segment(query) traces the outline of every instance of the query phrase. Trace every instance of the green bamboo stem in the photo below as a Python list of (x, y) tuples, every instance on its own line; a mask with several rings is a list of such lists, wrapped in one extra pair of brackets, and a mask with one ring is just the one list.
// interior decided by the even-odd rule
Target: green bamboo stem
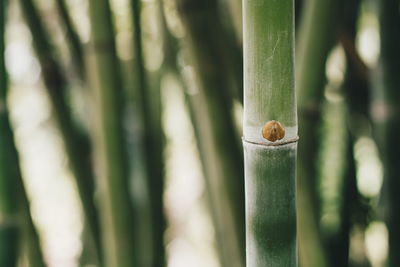
[(336, 34), (337, 15), (342, 1), (326, 0), (328, 1), (310, 0), (304, 3), (298, 36), (299, 36), (296, 63), (296, 82), (298, 94), (299, 118), (299, 133), (302, 138), (299, 144), (298, 192), (298, 202), (299, 214), (298, 221), (299, 249), (300, 261), (303, 266), (326, 266), (326, 262), (318, 229), (318, 201), (316, 187), (316, 157), (319, 145), (318, 136), (320, 121), (321, 106), (326, 79), (325, 78), (325, 65), (328, 54), (334, 43)]
[[(344, 92), (346, 97), (347, 105), (350, 113), (352, 113), (352, 117), (357, 116), (362, 116), (370, 124), (370, 92), (369, 87), (370, 80), (368, 68), (361, 58), (357, 50), (356, 45), (357, 25), (361, 8), (362, 0), (352, 0), (346, 2), (339, 35), (338, 38), (342, 46), (345, 53), (347, 65), (344, 86), (346, 87)], [(353, 133), (357, 135), (361, 133)], [(352, 122), (356, 123), (358, 122), (354, 121)]]
[(133, 18), (134, 36), (134, 48), (138, 83), (137, 83), (141, 107), (141, 112), (143, 127), (143, 134), (144, 160), (147, 177), (147, 181), (150, 205), (153, 257), (151, 266), (156, 267), (162, 267), (166, 265), (164, 242), (164, 233), (166, 226), (166, 221), (164, 213), (163, 193), (164, 191), (164, 175), (163, 144), (164, 137), (161, 122), (161, 103), (160, 87), (156, 86), (155, 90), (150, 90), (151, 87), (147, 80), (144, 60), (143, 55), (141, 23), (141, 0), (131, 0)]
[(84, 76), (84, 70), (83, 55), (81, 42), (79, 37), (74, 26), (66, 5), (65, 0), (57, 0), (56, 3), (58, 11), (63, 22), (66, 34), (67, 39), (74, 65), (77, 69), (77, 72), (82, 80)]
[[(176, 0), (178, 4), (178, 12), (188, 31), (189, 39), (194, 49), (191, 51), (199, 51), (195, 54), (205, 54), (201, 56), (211, 53), (214, 57), (212, 62), (218, 62), (220, 68), (218, 72), (224, 76), (224, 81), (225, 85), (220, 89), (221, 93), (227, 98), (233, 98), (242, 102), (243, 94), (242, 55), (241, 46), (233, 40), (235, 39), (224, 26), (221, 20), (217, 0), (208, 0), (200, 2), (193, 0)], [(216, 71), (211, 71), (207, 75), (211, 76)], [(232, 100), (227, 100), (228, 106), (231, 104)], [(202, 64), (208, 60), (202, 60)]]
[(75, 178), (79, 194), (90, 233), (96, 247), (96, 251), (99, 258), (101, 258), (100, 243), (100, 235), (97, 212), (94, 200), (94, 180), (91, 165), (90, 152), (91, 150), (89, 140), (74, 124), (71, 115), (70, 109), (67, 104), (66, 95), (67, 83), (61, 69), (54, 55), (54, 51), (49, 40), (48, 35), (44, 28), (37, 9), (32, 0), (21, 0), (20, 4), (33, 38), (33, 44), (42, 68), (42, 72), (45, 85), (55, 116), (61, 134), (63, 139), (70, 166)]
[[(297, 120), (296, 101), (294, 83), (294, 1), (253, 0), (255, 1), (243, 1), (244, 35), (244, 117), (243, 140), (245, 159), (246, 202), (246, 247), (247, 257), (246, 262), (248, 267), (283, 266), (297, 266), (296, 243), (296, 208), (295, 193), (297, 137)], [(262, 134), (272, 120), (280, 122), (285, 132), (281, 140), (269, 141), (264, 136), (268, 137), (272, 140), (274, 135)], [(282, 128), (278, 128), (277, 132), (282, 134)]]
[(212, 139), (211, 126), (205, 127), (211, 121), (204, 119), (209, 115), (204, 108), (206, 101), (200, 91), (197, 95), (189, 94), (188, 87), (189, 82), (185, 82), (184, 75), (181, 71), (177, 61), (177, 57), (179, 48), (178, 41), (168, 30), (164, 11), (163, 10), (163, 0), (159, 0), (160, 7), (160, 15), (163, 31), (164, 61), (161, 69), (166, 73), (172, 74), (176, 76), (177, 80), (184, 92), (186, 105), (195, 133), (197, 147), (199, 152), (202, 168), (205, 178), (207, 198), (213, 224), (216, 230), (216, 236), (217, 244), (216, 248), (221, 266), (235, 266), (239, 263), (234, 256), (229, 256), (229, 251), (236, 251), (235, 247), (231, 248), (225, 244), (232, 244), (227, 237), (230, 233), (234, 233), (234, 225), (227, 222), (224, 210), (224, 206), (229, 206), (226, 193), (221, 193), (220, 186), (214, 182), (220, 180), (220, 175), (217, 170), (219, 165), (217, 153), (210, 140)]
[(134, 267), (134, 254), (132, 250), (134, 243), (134, 228), (133, 207), (130, 197), (128, 179), (129, 172), (127, 154), (125, 150), (124, 136), (122, 124), (123, 92), (119, 62), (116, 55), (114, 32), (109, 4), (108, 0), (89, 0), (89, 15), (91, 26), (91, 40), (88, 49), (88, 71), (93, 92), (93, 120), (95, 124), (94, 139), (97, 173), (97, 183), (99, 191), (100, 217), (101, 226), (103, 231), (102, 239), (105, 267)]
[[(242, 18), (242, 0), (227, 0), (229, 1), (221, 0), (216, 0), (217, 4), (215, 7), (218, 11), (219, 18), (215, 20), (220, 20), (222, 25), (219, 37), (223, 46), (223, 48), (220, 53), (225, 57), (225, 67), (227, 68), (226, 73), (227, 77), (231, 82), (230, 87), (232, 87), (232, 97), (241, 104), (243, 104), (243, 41)], [(229, 11), (227, 16), (226, 8)]]
[(370, 97), (368, 69), (358, 53), (355, 45), (356, 41), (357, 23), (362, 0), (353, 0), (346, 3), (346, 12), (343, 17), (339, 39), (344, 50), (347, 64), (344, 85), (344, 91), (348, 112), (347, 120), (348, 130), (348, 150), (346, 158), (348, 163), (345, 180), (346, 181), (345, 204), (345, 213), (349, 224), (342, 228), (343, 238), (335, 243), (331, 243), (332, 249), (328, 248), (330, 262), (334, 263), (339, 262), (339, 265), (364, 266), (370, 266), (366, 254), (365, 248), (360, 248), (362, 256), (353, 261), (349, 257), (347, 249), (349, 248), (350, 238), (349, 234), (351, 229), (355, 227), (360, 227), (364, 230), (367, 226), (370, 209), (365, 203), (367, 200), (363, 199), (357, 187), (356, 166), (354, 151), (354, 145), (356, 140), (361, 136), (369, 132), (370, 118), (369, 109)]
[[(341, 29), (338, 38), (342, 45), (346, 56), (347, 67), (346, 68), (345, 79), (342, 86), (346, 102), (347, 115), (340, 119), (346, 122), (347, 128), (346, 139), (343, 135), (340, 139), (347, 142), (347, 147), (344, 158), (346, 163), (342, 185), (340, 201), (336, 201), (336, 205), (339, 205), (339, 213), (340, 223), (336, 232), (325, 237), (325, 244), (327, 255), (329, 259), (330, 266), (345, 266), (349, 265), (350, 232), (352, 227), (360, 223), (360, 218), (366, 218), (365, 209), (361, 202), (361, 197), (358, 191), (356, 181), (356, 165), (354, 153), (354, 148), (355, 142), (365, 129), (365, 125), (360, 124), (360, 121), (368, 122), (368, 111), (369, 109), (367, 68), (358, 55), (355, 45), (357, 29), (357, 22), (359, 15), (361, 0), (353, 0), (345, 2), (345, 10), (341, 22)], [(335, 127), (332, 131), (339, 131), (336, 129), (344, 127)]]
[(400, 146), (400, 115), (399, 103), (400, 99), (400, 76), (398, 72), (400, 68), (400, 53), (399, 49), (400, 45), (400, 37), (398, 30), (400, 26), (399, 0), (378, 0), (380, 31), (381, 52), (379, 65), (380, 71), (379, 84), (375, 87), (372, 110), (375, 122), (375, 129), (380, 147), (384, 168), (384, 184), (383, 193), (385, 208), (385, 219), (389, 233), (389, 247), (388, 266), (400, 266), (400, 216), (399, 211), (400, 195), (397, 190), (400, 185), (400, 169), (398, 153)]
[[(65, 0), (56, 0), (56, 6), (63, 24), (70, 55), (71, 57), (71, 64), (75, 71), (81, 83), (86, 83), (86, 78), (83, 54), (83, 46), (75, 27), (66, 3)], [(101, 265), (101, 260), (98, 254), (99, 244), (95, 244), (96, 240), (93, 239), (91, 235), (91, 228), (87, 221), (85, 222), (83, 232), (81, 239), (83, 244), (83, 248), (82, 252), (80, 256), (80, 266), (84, 266), (90, 264)], [(88, 140), (88, 136), (84, 133), (84, 138)], [(91, 148), (87, 149), (87, 153), (90, 153)]]
[(237, 37), (237, 41), (242, 47), (243, 41), (243, 36), (242, 9), (242, 1), (240, 0), (227, 0), (229, 1), (225, 1), (228, 6), (231, 19), (235, 31), (236, 39)]
[(349, 242), (348, 215), (347, 210), (350, 202), (346, 202), (347, 195), (346, 194), (348, 182), (346, 179), (347, 159), (348, 134), (346, 121), (347, 112), (344, 101), (334, 101), (336, 102), (325, 101), (323, 109), (323, 118), (321, 125), (322, 138), (318, 157), (320, 160), (319, 171), (318, 188), (320, 193), (321, 209), (320, 221), (321, 235), (326, 253), (328, 266), (347, 266), (348, 260)]
[(17, 228), (15, 225), (11, 224), (7, 225), (4, 221), (0, 224), (0, 266), (7, 266), (12, 267), (16, 266), (17, 258), (17, 238), (18, 234), (17, 232)]
[(210, 0), (200, 2), (195, 0), (179, 0), (178, 5), (178, 12), (187, 31), (187, 45), (195, 71), (196, 83), (199, 89), (198, 93), (190, 96), (189, 105), (192, 109), (193, 119), (204, 165), (207, 188), (213, 207), (212, 211), (215, 225), (218, 245), (221, 249), (220, 258), (223, 266), (244, 266), (244, 198), (243, 165), (242, 156), (231, 110), (232, 106), (228, 78), (225, 74), (225, 63), (224, 56), (222, 52), (220, 35), (223, 34), (222, 27), (218, 17), (217, 5), (216, 1)]

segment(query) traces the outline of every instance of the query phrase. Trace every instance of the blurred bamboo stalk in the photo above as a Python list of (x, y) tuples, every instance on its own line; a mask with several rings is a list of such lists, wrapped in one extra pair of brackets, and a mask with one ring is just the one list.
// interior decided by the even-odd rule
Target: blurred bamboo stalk
[(66, 4), (64, 0), (56, 0), (57, 8), (63, 23), (66, 36), (70, 50), (71, 55), (74, 65), (77, 69), (77, 73), (83, 81), (85, 75), (84, 70), (83, 53), (82, 49), (82, 45), (79, 37), (74, 26), (69, 12)]
[[(321, 129), (322, 140), (320, 142), (320, 149), (318, 156), (320, 164), (318, 170), (319, 178), (317, 182), (321, 204), (320, 226), (321, 232), (321, 237), (326, 254), (327, 266), (348, 266), (349, 236), (349, 215), (348, 211), (349, 207), (348, 195), (347, 193), (350, 180), (346, 180), (348, 164), (351, 161), (347, 158), (349, 141), (347, 127), (347, 109), (343, 100), (332, 101), (328, 100), (324, 102), (322, 114)], [(337, 83), (329, 83), (329, 94), (340, 96), (344, 85)]]
[[(231, 260), (227, 257), (225, 249), (221, 244), (224, 244), (224, 233), (231, 231), (226, 226), (224, 215), (221, 211), (221, 203), (226, 203), (226, 194), (221, 194), (220, 189), (212, 185), (214, 181), (218, 181), (215, 171), (217, 162), (212, 160), (217, 157), (210, 141), (212, 139), (211, 126), (206, 127), (206, 123), (210, 124), (210, 120), (205, 120), (205, 117), (210, 115), (203, 109), (206, 104), (204, 97), (200, 92), (194, 95), (189, 93), (190, 81), (185, 81), (185, 77), (189, 75), (182, 72), (177, 60), (179, 49), (179, 41), (170, 32), (168, 28), (164, 10), (163, 0), (159, 0), (161, 23), (163, 30), (163, 38), (164, 59), (162, 69), (165, 73), (171, 74), (176, 76), (178, 82), (183, 89), (187, 107), (194, 131), (197, 147), (200, 155), (200, 159), (207, 189), (206, 194), (213, 224), (216, 229), (216, 234), (217, 244), (216, 248), (220, 263), (224, 266), (233, 266)], [(227, 228), (227, 230), (220, 228)]]
[(274, 266), (297, 266), (296, 225), (296, 197), (295, 190), (297, 139), (297, 113), (294, 83), (294, 1), (256, 0), (252, 1), (243, 1), (244, 35), (244, 79), (245, 83), (244, 102), (244, 126), (243, 141), (245, 156), (246, 204), (246, 260), (247, 266), (255, 267)]
[[(347, 164), (344, 182), (343, 201), (341, 216), (342, 222), (339, 233), (329, 240), (327, 246), (328, 257), (331, 263), (342, 266), (368, 266), (368, 261), (365, 257), (360, 259), (359, 262), (351, 262), (350, 257), (350, 241), (352, 228), (359, 226), (366, 228), (367, 216), (368, 211), (362, 201), (362, 197), (357, 187), (357, 180), (355, 156), (354, 146), (358, 138), (363, 135), (369, 123), (369, 83), (368, 70), (365, 64), (360, 57), (356, 48), (356, 44), (357, 24), (361, 8), (361, 0), (346, 1), (342, 19), (340, 33), (338, 38), (344, 50), (346, 58), (346, 71), (343, 84), (347, 113), (347, 154), (345, 157), (347, 160)], [(366, 254), (365, 248), (360, 248), (363, 254)]]
[(7, 1), (2, 1), (0, 8), (0, 107), (0, 131), (2, 135), (0, 139), (0, 266), (9, 267), (17, 266), (17, 258), (21, 253), (17, 251), (21, 248), (26, 252), (30, 267), (45, 267), (41, 251), (39, 239), (30, 214), (29, 201), (27, 197), (22, 179), (18, 154), (14, 140), (14, 135), (11, 126), (7, 104), (8, 86), (7, 72), (5, 66), (4, 56), (5, 48), (5, 20)]
[(319, 219), (318, 212), (319, 208), (316, 187), (316, 157), (319, 145), (319, 131), (321, 106), (326, 79), (325, 74), (325, 65), (328, 54), (332, 47), (336, 36), (337, 15), (341, 5), (341, 1), (330, 0), (326, 1), (310, 0), (304, 3), (301, 20), (298, 33), (299, 39), (296, 52), (296, 82), (298, 94), (299, 118), (299, 134), (301, 138), (299, 143), (298, 194), (298, 206), (299, 212), (298, 221), (299, 253), (301, 266), (326, 266), (327, 264), (325, 257), (318, 227)]
[(242, 23), (243, 25), (242, 18), (242, 1), (240, 0), (223, 0), (221, 1), (226, 2), (226, 4), (229, 10), (231, 21), (232, 22), (236, 37), (238, 43), (242, 46), (243, 42), (243, 28)]
[(138, 74), (137, 90), (139, 93), (143, 130), (142, 134), (144, 151), (144, 160), (148, 189), (150, 205), (152, 240), (152, 267), (162, 267), (166, 265), (166, 259), (164, 241), (164, 234), (166, 227), (166, 220), (164, 214), (164, 204), (163, 200), (164, 186), (164, 160), (163, 156), (164, 138), (161, 122), (161, 107), (160, 83), (157, 84), (156, 88), (151, 88), (150, 84), (147, 80), (147, 76), (143, 54), (143, 46), (141, 24), (141, 0), (131, 0), (132, 13), (133, 17), (134, 41), (134, 48), (136, 67)]
[[(228, 31), (221, 21), (218, 0), (204, 0), (201, 4), (194, 0), (176, 0), (179, 14), (183, 23), (186, 28), (188, 37), (194, 49), (190, 49), (192, 54), (208, 55), (211, 51), (214, 56), (213, 62), (220, 64), (219, 74), (224, 76), (224, 85), (220, 90), (227, 99), (227, 104), (231, 105), (232, 102), (229, 98), (237, 99), (242, 104), (243, 94), (243, 80), (242, 65), (243, 67), (242, 50), (240, 44), (236, 42), (232, 32)], [(208, 71), (210, 76), (212, 76), (213, 71)], [(201, 60), (202, 64), (206, 63), (206, 60)]]
[(235, 266), (236, 257), (230, 257), (229, 259), (227, 250), (223, 244), (226, 243), (224, 235), (234, 231), (233, 225), (226, 223), (225, 213), (222, 208), (229, 205), (226, 193), (222, 193), (218, 184), (219, 176), (218, 171), (219, 159), (211, 141), (212, 139), (212, 129), (210, 121), (206, 119), (209, 115), (204, 108), (206, 101), (201, 91), (194, 94), (189, 93), (189, 88), (192, 81), (188, 81), (190, 74), (186, 73), (178, 63), (179, 41), (169, 31), (163, 9), (163, 0), (159, 0), (161, 8), (161, 21), (163, 29), (163, 39), (165, 55), (163, 65), (164, 71), (175, 75), (180, 85), (183, 89), (187, 107), (194, 131), (197, 147), (200, 155), (200, 159), (207, 189), (206, 193), (212, 221), (216, 231), (216, 236), (217, 244), (216, 248), (219, 260), (222, 266)]
[(400, 27), (399, 0), (381, 0), (376, 2), (378, 3), (378, 17), (380, 25), (380, 46), (379, 79), (373, 94), (372, 110), (375, 123), (375, 131), (377, 135), (382, 157), (384, 168), (384, 185), (383, 190), (384, 216), (389, 232), (389, 246), (388, 267), (400, 266), (400, 215), (399, 211), (400, 195), (397, 190), (400, 188), (400, 168), (398, 152), (400, 148), (400, 110), (399, 106), (400, 100), (400, 77), (399, 73), (400, 67), (400, 38), (399, 29)]
[[(80, 39), (75, 27), (74, 27), (72, 18), (69, 11), (65, 0), (56, 0), (56, 6), (58, 11), (64, 28), (67, 44), (69, 48), (69, 52), (71, 57), (71, 64), (75, 72), (81, 83), (86, 85), (87, 81), (86, 80), (85, 67), (83, 55), (83, 45)], [(84, 228), (81, 237), (83, 244), (83, 248), (82, 252), (80, 256), (80, 266), (85, 266), (88, 264), (101, 264), (100, 256), (99, 258), (97, 249), (100, 248), (94, 244), (94, 240), (91, 236), (90, 230), (90, 226), (87, 221), (84, 224)], [(87, 132), (81, 134), (85, 134), (84, 138), (88, 139)], [(86, 152), (91, 153), (91, 148)]]
[(32, 0), (21, 0), (20, 4), (28, 26), (32, 34), (33, 45), (42, 68), (42, 72), (45, 85), (63, 141), (71, 169), (74, 175), (85, 216), (93, 243), (96, 248), (97, 256), (101, 259), (101, 254), (100, 232), (98, 222), (98, 216), (94, 198), (94, 180), (90, 157), (91, 151), (89, 139), (74, 125), (70, 109), (66, 99), (67, 82), (57, 61), (48, 34), (44, 28), (37, 9)]
[[(16, 266), (18, 251), (17, 241), (18, 231), (16, 224), (4, 222), (8, 219), (3, 218), (0, 224), (0, 266), (7, 266), (12, 267)], [(3, 199), (0, 201), (4, 201)], [(4, 214), (1, 215), (4, 216)]]
[(214, 206), (212, 210), (216, 231), (218, 246), (221, 250), (220, 260), (223, 266), (244, 266), (244, 196), (243, 163), (242, 155), (232, 113), (232, 99), (230, 91), (229, 75), (226, 75), (227, 68), (221, 38), (224, 33), (218, 17), (217, 4), (214, 0), (201, 1), (191, 0), (177, 0), (178, 9), (182, 22), (186, 29), (188, 47), (195, 72), (195, 79), (200, 92), (190, 97), (190, 105), (193, 110), (193, 121), (195, 121), (196, 135), (198, 139), (204, 167), (208, 192)]
[(91, 26), (91, 40), (88, 49), (88, 72), (93, 93), (93, 117), (95, 129), (94, 134), (94, 144), (97, 172), (97, 183), (99, 191), (100, 217), (103, 234), (102, 239), (105, 267), (133, 267), (135, 262), (132, 250), (134, 244), (134, 232), (135, 222), (133, 216), (133, 207), (130, 197), (130, 187), (128, 181), (128, 165), (127, 152), (125, 148), (124, 135), (122, 123), (123, 117), (123, 92), (119, 62), (116, 53), (113, 24), (108, 0), (89, 0), (89, 15)]

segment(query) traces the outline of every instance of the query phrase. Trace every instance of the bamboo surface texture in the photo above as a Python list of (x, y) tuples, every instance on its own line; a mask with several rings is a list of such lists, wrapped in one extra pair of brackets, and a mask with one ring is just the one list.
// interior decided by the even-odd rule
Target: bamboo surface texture
[(290, 0), (279, 1), (267, 0), (256, 0), (252, 1), (243, 1), (244, 65), (244, 134), (243, 139), (245, 159), (246, 203), (246, 267), (256, 267), (297, 266), (296, 239), (296, 209), (295, 192), (297, 137), (297, 118), (294, 79), (294, 2)]

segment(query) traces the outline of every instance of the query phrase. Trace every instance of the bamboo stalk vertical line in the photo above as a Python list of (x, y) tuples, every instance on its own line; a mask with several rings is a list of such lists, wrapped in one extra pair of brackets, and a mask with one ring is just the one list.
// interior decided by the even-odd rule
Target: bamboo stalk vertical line
[(43, 25), (38, 11), (32, 0), (20, 0), (20, 4), (28, 26), (32, 34), (33, 45), (41, 65), (43, 78), (46, 90), (55, 115), (55, 118), (61, 134), (70, 166), (75, 178), (85, 217), (87, 221), (91, 236), (96, 246), (96, 251), (99, 258), (101, 258), (100, 243), (100, 233), (98, 221), (97, 209), (94, 200), (94, 180), (90, 157), (91, 149), (89, 140), (74, 124), (66, 99), (67, 82), (62, 72), (61, 66), (57, 62), (53, 48)]
[(211, 217), (216, 233), (217, 252), (221, 266), (237, 266), (234, 264), (238, 264), (243, 267), (243, 262), (237, 262), (237, 258), (228, 253), (232, 249), (232, 244), (226, 236), (234, 230), (231, 223), (227, 222), (227, 217), (221, 208), (226, 210), (226, 205), (227, 195), (222, 193), (219, 187), (216, 183), (221, 175), (216, 172), (216, 166), (221, 166), (215, 156), (215, 149), (209, 140), (212, 139), (210, 131), (211, 127), (206, 127), (210, 122), (205, 119), (208, 115), (204, 107), (206, 104), (205, 100), (200, 93), (195, 96), (188, 93), (188, 82), (184, 80), (184, 75), (181, 71), (177, 61), (177, 57), (179, 50), (179, 41), (169, 32), (163, 6), (163, 0), (159, 0), (161, 22), (163, 30), (163, 34), (164, 60), (162, 68), (164, 72), (172, 74), (176, 76), (177, 80), (184, 92), (187, 108), (193, 127), (196, 139), (196, 142), (200, 157), (203, 172), (205, 177), (207, 201), (211, 214)]
[(389, 234), (389, 249), (388, 266), (394, 267), (400, 265), (400, 215), (399, 211), (400, 195), (397, 190), (400, 186), (400, 169), (398, 153), (400, 146), (400, 111), (399, 107), (400, 95), (400, 77), (399, 73), (400, 65), (400, 54), (399, 50), (400, 44), (400, 35), (398, 30), (400, 26), (399, 0), (381, 0), (377, 2), (379, 11), (378, 15), (380, 26), (380, 46), (381, 50), (379, 66), (380, 74), (379, 80), (373, 91), (373, 101), (372, 108), (375, 125), (374, 129), (377, 135), (383, 160), (384, 170), (384, 185), (382, 193), (385, 213), (384, 215)]
[(244, 129), (243, 140), (245, 159), (246, 204), (246, 237), (247, 267), (282, 266), (297, 266), (296, 239), (296, 202), (295, 198), (296, 184), (297, 114), (294, 81), (294, 1), (290, 0), (277, 1), (271, 0), (254, 0), (252, 1), (243, 1), (244, 35)]
[(130, 198), (128, 176), (129, 172), (128, 167), (127, 151), (125, 151), (124, 133), (122, 124), (123, 116), (123, 90), (121, 82), (121, 75), (119, 62), (117, 56), (111, 12), (108, 0), (89, 0), (89, 15), (91, 27), (91, 40), (88, 49), (88, 73), (93, 95), (94, 147), (96, 157), (97, 177), (97, 184), (99, 192), (100, 219), (103, 236), (102, 242), (104, 254), (105, 267), (134, 267), (134, 229), (133, 206)]
[(177, 3), (179, 15), (186, 30), (186, 47), (193, 67), (195, 80), (199, 93), (190, 97), (189, 105), (193, 108), (195, 127), (198, 132), (197, 136), (204, 166), (208, 193), (212, 201), (215, 227), (218, 245), (220, 249), (220, 259), (223, 266), (244, 266), (245, 256), (244, 248), (245, 238), (243, 161), (240, 143), (232, 112), (232, 100), (229, 76), (226, 72), (229, 68), (226, 64), (221, 35), (225, 34), (218, 16), (217, 2), (213, 0), (198, 1), (194, 0), (178, 0)]
[(243, 25), (242, 20), (243, 22), (242, 15), (242, 1), (240, 0), (228, 0), (226, 4), (228, 5), (230, 15), (232, 23), (234, 28), (237, 41), (241, 46), (243, 42), (243, 28), (242, 30)]
[(59, 14), (63, 22), (69, 47), (70, 47), (71, 55), (73, 59), (74, 65), (77, 69), (77, 72), (82, 80), (84, 76), (84, 71), (83, 54), (81, 42), (74, 26), (66, 5), (65, 0), (57, 0), (56, 2)]
[(153, 267), (162, 267), (166, 265), (164, 242), (164, 234), (166, 227), (166, 221), (164, 213), (164, 204), (163, 200), (164, 186), (164, 168), (163, 153), (164, 137), (161, 122), (160, 91), (159, 87), (154, 90), (150, 90), (151, 88), (148, 82), (143, 53), (143, 46), (141, 20), (141, 0), (131, 0), (133, 18), (134, 38), (134, 48), (135, 58), (138, 74), (138, 83), (137, 83), (140, 100), (143, 130), (144, 162), (146, 171), (150, 205), (151, 220), (152, 242)]
[(302, 15), (298, 34), (299, 38), (298, 45), (296, 49), (296, 83), (298, 94), (299, 120), (299, 131), (301, 138), (299, 144), (298, 185), (298, 206), (299, 210), (298, 225), (299, 248), (300, 262), (305, 266), (324, 266), (327, 264), (318, 227), (319, 208), (316, 185), (317, 180), (316, 173), (316, 161), (319, 144), (319, 137), (318, 133), (320, 128), (321, 106), (326, 79), (325, 74), (325, 66), (329, 51), (333, 47), (336, 36), (336, 27), (338, 23), (336, 16), (340, 9), (341, 1), (330, 0), (326, 1), (311, 0), (304, 3)]

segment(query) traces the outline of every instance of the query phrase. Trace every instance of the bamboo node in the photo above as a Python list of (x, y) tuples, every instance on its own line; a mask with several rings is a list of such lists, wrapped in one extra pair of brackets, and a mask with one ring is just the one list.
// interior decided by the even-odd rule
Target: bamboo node
[(264, 125), (262, 129), (262, 136), (266, 139), (272, 142), (283, 139), (285, 135), (285, 129), (281, 123), (275, 120), (271, 120)]

